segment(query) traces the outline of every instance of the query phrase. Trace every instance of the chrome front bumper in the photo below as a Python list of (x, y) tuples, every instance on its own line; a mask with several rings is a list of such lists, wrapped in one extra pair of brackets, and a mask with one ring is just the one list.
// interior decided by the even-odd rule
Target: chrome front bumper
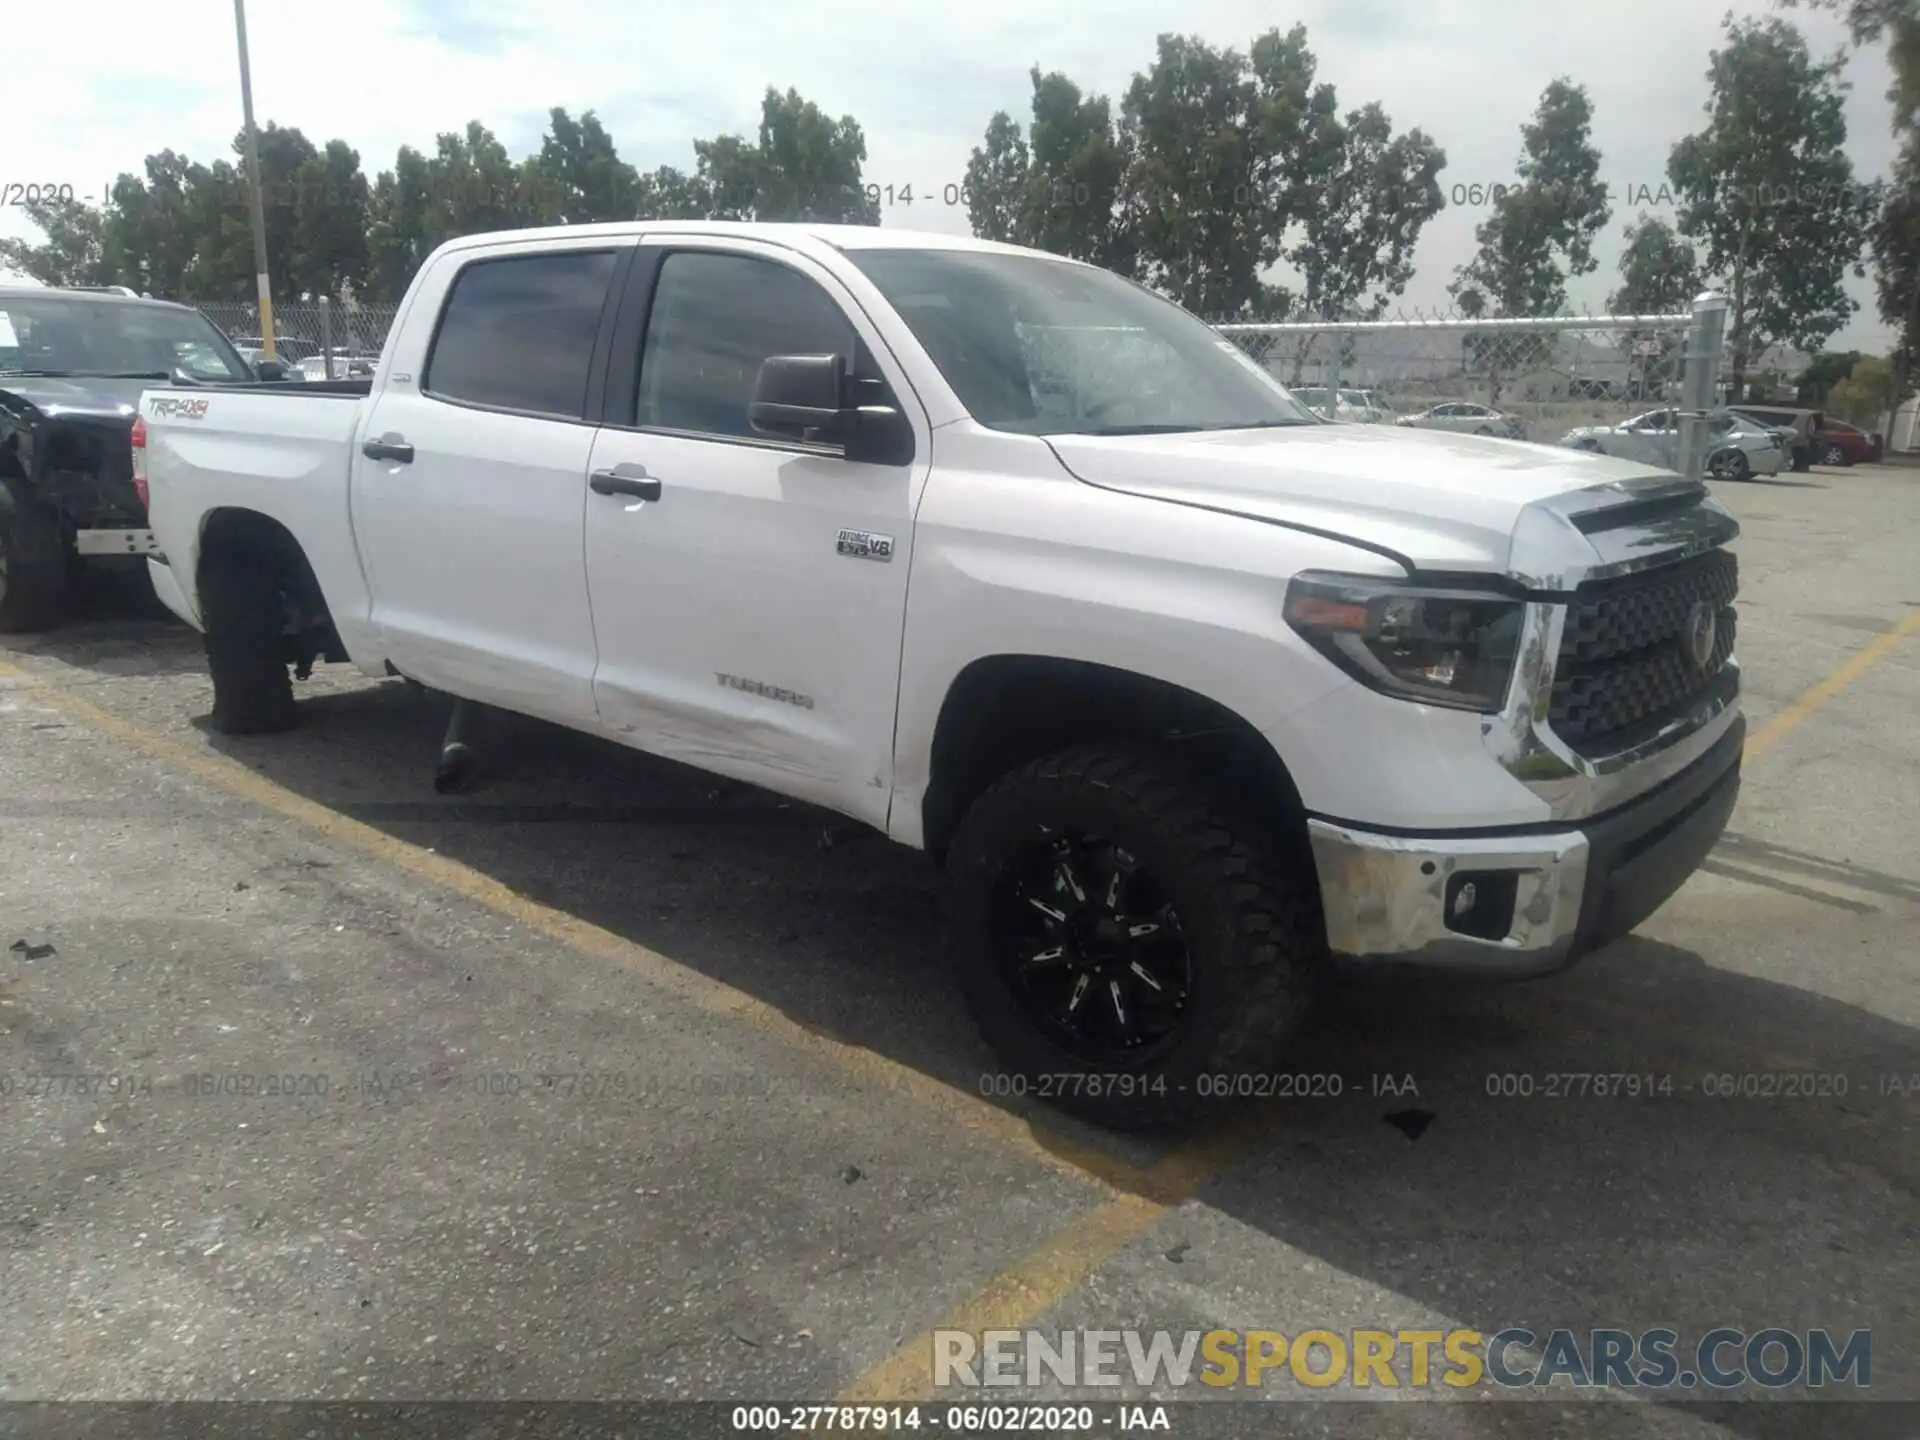
[[(1622, 807), (1572, 828), (1441, 835), (1389, 835), (1325, 819), (1310, 819), (1309, 834), (1319, 878), (1329, 948), (1339, 956), (1513, 977), (1550, 973), (1626, 933), (1664, 904), (1702, 862), (1723, 830), (1737, 799), (1745, 724), (1737, 715), (1711, 748), (1680, 774)], [(1473, 885), (1464, 917), (1455, 909), (1463, 888)], [(1491, 909), (1475, 915), (1474, 902), (1490, 903)]]

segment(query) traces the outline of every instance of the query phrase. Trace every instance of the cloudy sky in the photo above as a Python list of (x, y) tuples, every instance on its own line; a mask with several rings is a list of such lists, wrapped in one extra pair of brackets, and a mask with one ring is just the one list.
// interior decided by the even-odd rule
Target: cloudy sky
[[(1575, 306), (1598, 310), (1614, 280), (1620, 232), (1637, 215), (1620, 196), (1660, 186), (1670, 145), (1701, 123), (1708, 54), (1721, 36), (1718, 0), (1613, 0), (1601, 7), (1521, 0), (1312, 0), (1290, 6), (1241, 0), (985, 0), (938, 6), (907, 0), (830, 0), (813, 5), (754, 0), (697, 0), (678, 6), (547, 0), (536, 6), (465, 0), (250, 0), (248, 18), (257, 116), (355, 145), (369, 174), (387, 167), (403, 142), (430, 150), (434, 134), (480, 118), (519, 156), (537, 147), (548, 106), (597, 110), (630, 162), (692, 168), (692, 137), (755, 129), (764, 87), (795, 88), (833, 114), (854, 114), (869, 137), (868, 181), (912, 189), (919, 203), (887, 210), (884, 223), (964, 232), (965, 211), (941, 203), (996, 108), (1027, 118), (1029, 66), (1063, 70), (1088, 90), (1116, 95), (1153, 56), (1156, 35), (1171, 29), (1240, 48), (1265, 29), (1300, 22), (1344, 108), (1380, 99), (1398, 127), (1422, 126), (1448, 153), (1443, 189), (1512, 179), (1523, 124), (1548, 81), (1563, 75), (1587, 85), (1596, 107), (1596, 139), (1617, 204), (1596, 275), (1574, 282)], [(7, 123), (0, 182), (65, 183), (92, 197), (149, 152), (170, 147), (207, 160), (222, 152), (241, 125), (231, 0), (95, 0), (80, 6), (10, 4), (7, 26)], [(1884, 176), (1892, 158), (1885, 61), (1874, 50), (1851, 56), (1850, 150), (1861, 178)], [(1484, 211), (1453, 205), (1422, 233), (1409, 306), (1438, 305)], [(1863, 309), (1839, 344), (1883, 350), (1890, 340), (1864, 279), (1851, 285)], [(1831, 17), (1793, 12), (1818, 54), (1839, 51), (1846, 37)], [(34, 234), (15, 209), (0, 212), (0, 235)], [(1742, 2), (1734, 13), (1762, 13), (1768, 1)]]

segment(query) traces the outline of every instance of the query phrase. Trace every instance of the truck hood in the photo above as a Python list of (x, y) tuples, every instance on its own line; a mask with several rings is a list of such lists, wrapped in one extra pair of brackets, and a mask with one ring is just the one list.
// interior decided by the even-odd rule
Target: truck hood
[(1304, 425), (1283, 428), (1126, 437), (1055, 435), (1047, 440), (1066, 470), (1083, 482), (1133, 495), (1193, 505), (1353, 539), (1403, 558), (1419, 569), (1512, 573), (1512, 538), (1527, 507), (1579, 491), (1612, 490), (1623, 504), (1646, 487), (1679, 484), (1679, 476), (1646, 465), (1552, 446), (1401, 427)]
[(75, 378), (0, 375), (0, 391), (23, 401), (50, 419), (73, 418), (95, 420), (124, 419), (130, 428), (143, 390), (156, 384), (151, 379)]

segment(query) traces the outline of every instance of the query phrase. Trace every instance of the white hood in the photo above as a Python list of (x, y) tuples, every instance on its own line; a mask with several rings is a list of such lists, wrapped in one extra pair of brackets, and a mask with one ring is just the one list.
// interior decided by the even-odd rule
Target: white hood
[(1411, 559), (1421, 568), (1504, 572), (1509, 564), (1512, 537), (1523, 511), (1535, 501), (1628, 481), (1675, 482), (1674, 474), (1645, 465), (1551, 446), (1400, 427), (1314, 425), (1284, 428), (1122, 437), (1054, 435), (1048, 441), (1069, 473), (1088, 483), (1144, 497), (1213, 508), (1366, 541)]

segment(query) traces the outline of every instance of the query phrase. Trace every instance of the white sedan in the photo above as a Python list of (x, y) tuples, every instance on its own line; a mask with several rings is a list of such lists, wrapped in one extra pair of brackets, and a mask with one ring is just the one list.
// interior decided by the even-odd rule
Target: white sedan
[(1398, 419), (1398, 425), (1515, 439), (1525, 439), (1525, 427), (1521, 418), (1481, 405), (1464, 402), (1447, 402)]
[[(1568, 447), (1639, 461), (1677, 470), (1680, 464), (1680, 418), (1675, 410), (1659, 410), (1638, 416), (1614, 426), (1581, 427), (1569, 432), (1559, 443)], [(1776, 432), (1725, 411), (1708, 419), (1707, 473), (1716, 479), (1745, 480), (1754, 475), (1778, 475), (1787, 459), (1787, 452)]]

